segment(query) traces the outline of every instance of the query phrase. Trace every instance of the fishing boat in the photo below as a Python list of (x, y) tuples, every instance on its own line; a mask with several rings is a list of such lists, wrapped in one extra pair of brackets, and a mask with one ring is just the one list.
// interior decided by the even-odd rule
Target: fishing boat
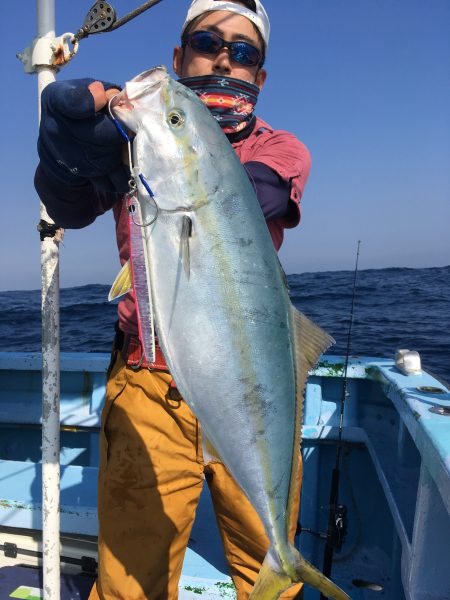
[[(355, 600), (450, 600), (450, 393), (448, 385), (419, 368), (420, 359), (415, 352), (403, 351), (391, 358), (325, 356), (310, 374), (306, 385), (302, 443), (304, 470), (297, 543), (302, 554), (319, 568), (328, 560), (332, 579)], [(0, 352), (0, 600), (10, 598), (64, 600), (87, 599), (97, 571), (97, 486), (100, 416), (104, 398), (109, 355), (102, 353), (58, 353), (58, 256), (54, 236), (56, 232), (44, 210), (41, 214), (43, 313), (43, 353)], [(74, 57), (81, 37), (120, 26), (161, 0), (150, 0), (118, 22), (112, 12), (102, 13), (107, 2), (96, 2), (78, 33), (55, 37), (55, 0), (37, 0), (37, 38), (20, 56), (27, 73), (38, 73), (38, 93), (55, 78), (55, 70)], [(206, 485), (186, 553), (180, 585), (180, 600), (235, 598), (234, 587), (229, 577)], [(307, 587), (304, 600), (318, 600), (320, 593)], [(330, 485), (335, 471), (339, 472), (340, 487)], [(337, 501), (330, 512), (330, 497)]]
[[(321, 569), (327, 530), (331, 473), (335, 465), (337, 443), (341, 437), (342, 454), (339, 493), (339, 542), (333, 556), (331, 578), (355, 600), (382, 598), (392, 600), (450, 600), (450, 592), (450, 394), (449, 386), (417, 367), (417, 352), (390, 358), (325, 356), (310, 374), (306, 388), (303, 433), (304, 472), (299, 531), (296, 542), (303, 555)], [(41, 354), (4, 352), (0, 354), (0, 598), (42, 598), (42, 471), (41, 467), (42, 359)], [(60, 511), (61, 551), (61, 599), (87, 598), (96, 570), (98, 436), (109, 355), (101, 353), (61, 353), (60, 457), (61, 472)], [(206, 485), (184, 562), (180, 591), (180, 600), (234, 598), (234, 588), (229, 577)], [(340, 435), (340, 411), (344, 374), (346, 378), (345, 411)], [(318, 600), (319, 593), (309, 588), (305, 590), (304, 600)], [(412, 354), (416, 361), (408, 373), (405, 357)]]

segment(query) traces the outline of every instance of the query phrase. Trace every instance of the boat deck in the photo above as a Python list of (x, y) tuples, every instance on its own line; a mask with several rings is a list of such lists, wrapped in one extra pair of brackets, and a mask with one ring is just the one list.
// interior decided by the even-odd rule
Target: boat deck
[[(448, 387), (427, 373), (405, 376), (397, 370), (393, 360), (374, 358), (351, 358), (348, 369), (348, 396), (346, 402), (343, 439), (344, 443), (340, 501), (348, 507), (348, 530), (341, 552), (335, 554), (332, 578), (356, 600), (384, 597), (394, 600), (450, 600), (450, 550), (450, 417), (450, 395)], [(0, 353), (0, 552), (0, 600), (10, 597), (2, 582), (5, 567), (19, 564), (39, 564), (41, 517), (41, 358), (39, 354)], [(61, 525), (64, 571), (75, 573), (95, 571), (97, 526), (96, 517), (96, 491), (99, 419), (104, 397), (108, 354), (62, 353), (61, 361)], [(343, 364), (342, 357), (325, 356), (309, 377), (306, 394), (303, 434), (304, 476), (301, 506), (301, 523), (305, 530), (296, 540), (304, 556), (319, 566), (322, 560), (323, 542), (317, 534), (326, 530), (328, 496), (338, 430)], [(235, 597), (228, 574), (206, 485), (185, 559), (180, 589), (180, 599)], [(307, 589), (304, 600), (318, 600), (318, 592)], [(26, 570), (27, 576), (39, 583), (39, 572)], [(80, 591), (62, 598), (84, 598), (86, 592)], [(89, 575), (79, 576), (90, 584)]]

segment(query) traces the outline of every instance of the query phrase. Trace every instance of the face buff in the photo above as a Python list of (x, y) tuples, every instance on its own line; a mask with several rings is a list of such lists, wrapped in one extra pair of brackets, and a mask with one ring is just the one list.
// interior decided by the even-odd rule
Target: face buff
[(227, 134), (241, 132), (252, 120), (254, 108), (258, 99), (259, 87), (253, 83), (223, 76), (208, 75), (194, 77), (182, 78), (178, 81), (193, 90), (209, 109), (223, 130)]

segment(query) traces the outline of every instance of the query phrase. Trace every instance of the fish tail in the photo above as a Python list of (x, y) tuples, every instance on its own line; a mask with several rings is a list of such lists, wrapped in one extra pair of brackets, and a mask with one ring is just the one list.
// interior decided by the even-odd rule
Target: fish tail
[(351, 600), (347, 594), (325, 576), (317, 569), (302, 557), (292, 545), (290, 549), (295, 564), (284, 570), (274, 558), (271, 550), (267, 554), (249, 598), (249, 600), (277, 600), (281, 594), (295, 584), (300, 582), (304, 582), (318, 590), (331, 600)]

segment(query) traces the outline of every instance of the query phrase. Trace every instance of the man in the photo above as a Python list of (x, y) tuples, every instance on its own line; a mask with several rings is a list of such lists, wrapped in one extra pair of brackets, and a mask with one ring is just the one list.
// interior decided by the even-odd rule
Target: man
[[(208, 482), (225, 551), (239, 600), (248, 597), (268, 548), (267, 538), (255, 512), (222, 463), (204, 459), (199, 423), (175, 389), (160, 350), (153, 364), (145, 363), (139, 341), (133, 296), (129, 294), (119, 305), (119, 318), (102, 419), (99, 487), (99, 576), (89, 598), (107, 600), (176, 599), (183, 560), (204, 479)], [(225, 2), (218, 0), (193, 0), (183, 28), (181, 45), (174, 49), (173, 68), (182, 83), (195, 91), (210, 109), (230, 141), (253, 183), (276, 249), (282, 245), (284, 228), (296, 226), (300, 220), (299, 203), (310, 168), (309, 152), (292, 134), (274, 129), (253, 115), (253, 108), (267, 75), (263, 65), (268, 46), (269, 20), (259, 0)], [(90, 80), (54, 83), (46, 88), (42, 100), (43, 114), (38, 148), (41, 160), (36, 173), (36, 187), (50, 215), (58, 225), (68, 228), (84, 227), (111, 207), (115, 215), (120, 259), (123, 264), (128, 258), (127, 212), (123, 200), (129, 174), (122, 161), (122, 140), (103, 110), (109, 98), (118, 91), (113, 84)], [(281, 597), (294, 599), (301, 586), (297, 586)], [(294, 521), (291, 525), (292, 538), (296, 527)]]

